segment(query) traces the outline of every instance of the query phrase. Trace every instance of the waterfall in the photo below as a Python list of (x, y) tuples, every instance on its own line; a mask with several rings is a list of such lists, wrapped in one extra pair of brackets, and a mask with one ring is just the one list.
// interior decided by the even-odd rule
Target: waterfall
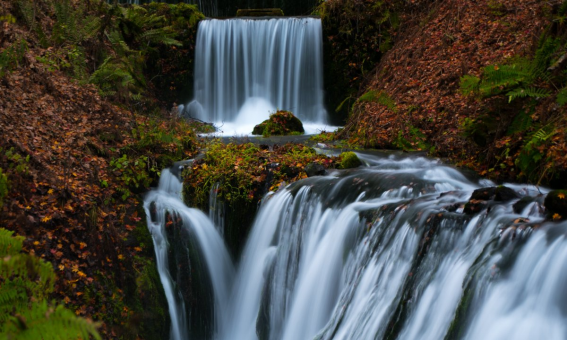
[[(194, 100), (182, 108), (184, 114), (204, 121), (213, 122), (231, 132), (250, 134), (254, 125), (258, 124), (278, 109), (291, 111), (305, 123), (325, 124), (327, 115), (323, 102), (322, 27), (320, 19), (305, 17), (289, 18), (234, 19), (222, 20), (212, 19), (202, 21), (199, 25), (197, 36), (195, 61)], [(305, 128), (309, 131), (309, 125)]]
[[(302, 180), (267, 196), (263, 201), (237, 267), (233, 268), (217, 229), (201, 211), (183, 206), (179, 199), (179, 181), (164, 170), (160, 187), (146, 196), (146, 207), (155, 244), (159, 270), (170, 303), (175, 339), (268, 339), (272, 340), (319, 339), (448, 339), (567, 339), (567, 325), (567, 222), (545, 222), (541, 203), (546, 191), (529, 185), (506, 185), (522, 196), (534, 197), (533, 203), (520, 210), (515, 203), (518, 199), (507, 202), (493, 202), (479, 213), (467, 215), (462, 209), (475, 189), (495, 185), (486, 179), (476, 183), (456, 170), (437, 161), (420, 158), (389, 156), (377, 157), (358, 154), (368, 166)], [(208, 300), (214, 311), (203, 309), (212, 316), (201, 320), (209, 331), (200, 333), (192, 330), (199, 315), (184, 313), (184, 297), (175, 292), (175, 287), (184, 285), (167, 272), (167, 228), (190, 229), (204, 260), (202, 274), (193, 270), (192, 285), (201, 275), (212, 291)], [(176, 211), (183, 223), (167, 227), (166, 215)]]

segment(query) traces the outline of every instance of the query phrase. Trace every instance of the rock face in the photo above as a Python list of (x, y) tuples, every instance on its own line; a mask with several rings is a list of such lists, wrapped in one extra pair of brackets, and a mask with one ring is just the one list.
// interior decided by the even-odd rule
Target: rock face
[(567, 218), (567, 190), (554, 190), (549, 192), (544, 201), (544, 205), (547, 211), (548, 217), (557, 220), (561, 220)]
[(270, 115), (270, 118), (255, 126), (251, 134), (257, 135), (261, 135), (265, 137), (269, 136), (278, 135), (284, 135), (303, 134), (304, 130), (302, 122), (295, 116), (291, 112), (283, 110), (279, 110), (275, 113)]

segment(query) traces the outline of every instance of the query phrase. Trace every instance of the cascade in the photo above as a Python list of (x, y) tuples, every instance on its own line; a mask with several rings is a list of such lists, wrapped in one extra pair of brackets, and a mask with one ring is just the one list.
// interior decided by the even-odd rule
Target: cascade
[(205, 121), (212, 122), (230, 134), (250, 134), (254, 126), (268, 118), (269, 114), (281, 109), (290, 111), (303, 121), (307, 133), (312, 133), (325, 124), (327, 114), (323, 103), (324, 99), (322, 61), (322, 28), (320, 19), (308, 17), (288, 18), (230, 19), (224, 20), (212, 19), (204, 20), (199, 24), (196, 46), (194, 86), (194, 100), (180, 109), (183, 114)]
[[(475, 189), (495, 185), (487, 180), (473, 181), (458, 171), (437, 161), (419, 157), (373, 156), (358, 154), (367, 166), (301, 180), (265, 197), (258, 212), (243, 253), (236, 266), (231, 263), (218, 226), (199, 210), (184, 206), (180, 199), (180, 181), (170, 172), (164, 171), (158, 188), (150, 192), (145, 199), (149, 227), (154, 238), (160, 275), (169, 300), (172, 319), (172, 339), (322, 339), (535, 339), (567, 339), (567, 334), (567, 247), (567, 222), (545, 222), (541, 202), (547, 190), (527, 185), (507, 185), (521, 197), (533, 197), (533, 202), (520, 210), (515, 199), (509, 202), (494, 202), (476, 214), (465, 214), (463, 207)], [(187, 288), (187, 278), (178, 272), (190, 269), (192, 287)], [(203, 292), (198, 302), (186, 290)], [(180, 236), (185, 241), (180, 244), (173, 238)], [(184, 256), (174, 256), (180, 250)], [(219, 224), (223, 219), (212, 218)]]

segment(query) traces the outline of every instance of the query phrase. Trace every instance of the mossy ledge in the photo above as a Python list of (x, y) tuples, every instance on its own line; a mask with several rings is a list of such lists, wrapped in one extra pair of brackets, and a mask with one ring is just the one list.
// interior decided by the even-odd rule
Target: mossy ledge
[(191, 168), (185, 170), (183, 195), (185, 202), (188, 206), (197, 207), (208, 213), (210, 195), (215, 193), (223, 208), (223, 216), (226, 223), (224, 227), (226, 241), (233, 257), (238, 258), (244, 244), (260, 201), (268, 191), (274, 191), (287, 184), (308, 177), (305, 169), (308, 164), (314, 163), (322, 166), (327, 169), (336, 167), (336, 158), (318, 154), (312, 148), (298, 144), (274, 145), (271, 149), (265, 146), (249, 143), (237, 145), (233, 143), (225, 144), (218, 140), (214, 140), (209, 146), (204, 158), (194, 162)]

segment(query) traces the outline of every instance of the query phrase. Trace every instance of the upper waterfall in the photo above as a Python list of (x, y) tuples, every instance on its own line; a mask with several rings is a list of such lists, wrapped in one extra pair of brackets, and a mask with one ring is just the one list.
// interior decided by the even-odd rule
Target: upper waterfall
[(212, 19), (202, 21), (198, 29), (195, 62), (194, 100), (184, 108), (185, 113), (192, 117), (211, 122), (222, 123), (232, 122), (238, 125), (251, 125), (259, 123), (278, 109), (290, 110), (304, 122), (321, 124), (326, 122), (327, 113), (324, 106), (322, 43), (322, 27), (320, 19), (308, 17), (289, 18), (234, 19), (222, 20)]

